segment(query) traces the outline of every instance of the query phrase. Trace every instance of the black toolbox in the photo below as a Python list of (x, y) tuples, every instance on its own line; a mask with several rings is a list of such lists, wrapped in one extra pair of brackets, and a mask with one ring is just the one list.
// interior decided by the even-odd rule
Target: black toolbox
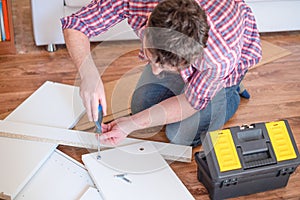
[(300, 163), (299, 153), (287, 120), (274, 122), (253, 124), (249, 126), (233, 127), (227, 129), (210, 132), (203, 141), (203, 145), (204, 151), (195, 153), (195, 158), (198, 167), (197, 172), (198, 180), (205, 186), (209, 193), (211, 199), (224, 199), (285, 187), (288, 182), (290, 174), (292, 174)]

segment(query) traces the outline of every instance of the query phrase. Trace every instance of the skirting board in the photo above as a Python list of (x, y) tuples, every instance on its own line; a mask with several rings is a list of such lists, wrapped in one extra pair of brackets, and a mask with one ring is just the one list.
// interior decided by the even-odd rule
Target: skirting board
[[(0, 137), (16, 138), (19, 139), (36, 141), (43, 142), (47, 142), (64, 145), (79, 147), (90, 149), (97, 149), (98, 145), (95, 134), (87, 132), (50, 127), (30, 124), (7, 121), (0, 120)], [(158, 150), (161, 155), (166, 159), (184, 162), (191, 162), (192, 152), (192, 147), (188, 146), (178, 145), (168, 143), (156, 142), (151, 142)], [(126, 138), (119, 146), (125, 146), (131, 144), (142, 142), (143, 140), (130, 138)], [(114, 146), (102, 145), (102, 147), (107, 148), (111, 148)]]
[(39, 169), (48, 158), (57, 146), (54, 144), (47, 143), (28, 141), (8, 138), (4, 138), (0, 137), (0, 192), (10, 196), (14, 200), (16, 196), (21, 190), (28, 182), (31, 178)]
[(33, 200), (37, 199), (44, 200), (52, 200), (56, 199), (71, 200), (78, 199), (86, 192), (87, 188), (95, 187), (93, 182), (87, 171), (81, 163), (79, 163), (65, 154), (58, 150), (55, 150), (48, 159), (38, 171), (20, 192), (14, 200)]
[[(95, 183), (101, 195), (104, 199), (113, 200), (125, 199), (138, 200), (142, 199), (147, 200), (159, 199), (163, 200), (168, 199), (194, 199), (193, 197), (181, 181), (167, 163), (160, 155), (155, 148), (150, 142), (142, 142), (144, 143), (135, 144), (108, 150), (102, 152), (101, 160), (97, 160), (97, 153), (88, 154), (81, 156), (84, 163)], [(124, 173), (126, 180), (119, 176)]]

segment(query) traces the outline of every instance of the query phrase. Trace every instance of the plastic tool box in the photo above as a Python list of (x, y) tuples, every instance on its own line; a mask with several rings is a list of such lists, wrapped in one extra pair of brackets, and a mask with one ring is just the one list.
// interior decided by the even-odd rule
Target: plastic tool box
[(299, 153), (290, 128), (287, 120), (282, 121), (253, 124), (249, 126), (233, 127), (227, 129), (210, 132), (203, 141), (203, 145), (204, 151), (196, 152), (195, 157), (198, 168), (197, 172), (199, 181), (207, 188), (211, 199), (223, 199), (245, 195), (284, 187), (287, 185), (290, 176), (296, 169), (300, 163)]

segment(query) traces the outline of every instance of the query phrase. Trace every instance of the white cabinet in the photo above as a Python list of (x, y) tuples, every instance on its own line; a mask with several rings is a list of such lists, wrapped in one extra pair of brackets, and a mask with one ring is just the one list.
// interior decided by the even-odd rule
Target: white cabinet
[(257, 22), (258, 28), (260, 32), (268, 32), (285, 31), (289, 31), (300, 30), (300, 0), (244, 0), (251, 8), (255, 16)]

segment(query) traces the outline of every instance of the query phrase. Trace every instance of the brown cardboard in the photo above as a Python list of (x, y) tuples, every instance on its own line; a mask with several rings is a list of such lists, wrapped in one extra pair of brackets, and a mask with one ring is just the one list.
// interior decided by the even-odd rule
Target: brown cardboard
[(250, 68), (250, 70), (254, 69), (258, 67), (266, 64), (273, 61), (283, 57), (291, 54), (291, 52), (286, 49), (282, 48), (279, 46), (273, 44), (264, 40), (261, 40), (262, 50), (262, 60), (256, 65)]

